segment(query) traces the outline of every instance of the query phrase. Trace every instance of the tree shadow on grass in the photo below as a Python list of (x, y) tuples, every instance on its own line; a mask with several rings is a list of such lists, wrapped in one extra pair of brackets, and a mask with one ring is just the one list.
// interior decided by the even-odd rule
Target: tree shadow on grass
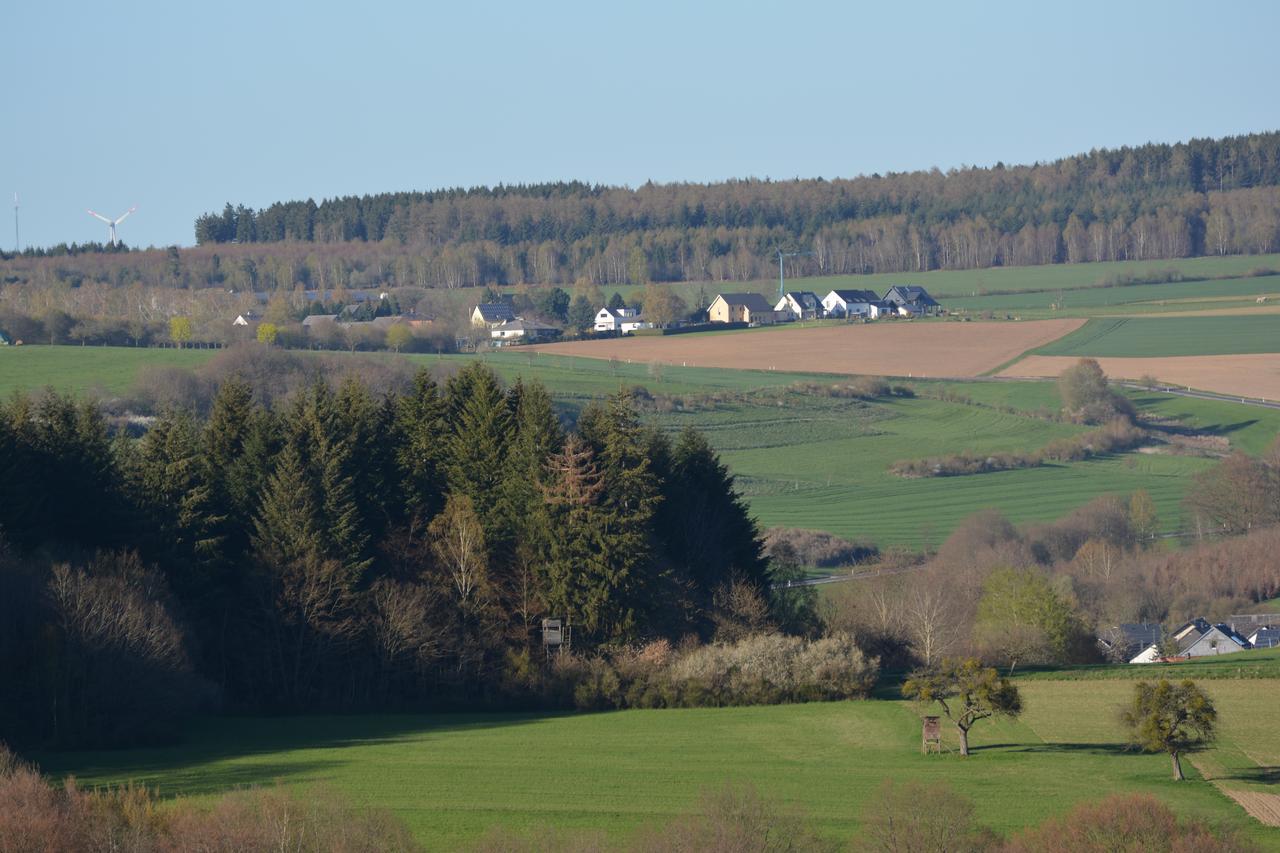
[(424, 741), (453, 734), (526, 725), (567, 715), (567, 712), (510, 712), (502, 713), (366, 714), (313, 716), (245, 717), (230, 716), (202, 718), (188, 727), (179, 742), (170, 746), (120, 750), (46, 752), (29, 755), (47, 775), (58, 779), (73, 774), (92, 785), (105, 778), (113, 782), (131, 780), (160, 790), (163, 795), (208, 793), (252, 785), (266, 785), (293, 777), (321, 774), (345, 763), (338, 753), (332, 757), (285, 760), (278, 754), (303, 750), (331, 750)]
[(1258, 767), (1233, 769), (1231, 772), (1215, 777), (1224, 780), (1240, 781), (1266, 785), (1280, 785), (1280, 766), (1260, 766)]
[(998, 743), (970, 747), (971, 753), (990, 750), (999, 750), (1011, 753), (1058, 754), (1074, 754), (1110, 755), (1133, 754), (1133, 750), (1120, 743)]

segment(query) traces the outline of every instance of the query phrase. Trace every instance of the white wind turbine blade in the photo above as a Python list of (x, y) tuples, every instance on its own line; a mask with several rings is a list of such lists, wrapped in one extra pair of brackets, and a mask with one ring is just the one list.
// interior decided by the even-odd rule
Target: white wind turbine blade
[(113, 224), (112, 220), (92, 210), (86, 210), (90, 215), (100, 220), (105, 223), (109, 224)]
[(130, 214), (136, 211), (136, 206), (133, 206), (127, 211), (115, 220), (113, 224), (117, 225), (124, 221)]

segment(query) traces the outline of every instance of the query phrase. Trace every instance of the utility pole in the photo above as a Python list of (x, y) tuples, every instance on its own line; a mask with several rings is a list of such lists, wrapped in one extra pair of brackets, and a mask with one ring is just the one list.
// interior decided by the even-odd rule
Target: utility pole
[(15, 253), (19, 253), (21, 249), (19, 231), (19, 196), (17, 190), (14, 193), (14, 207), (15, 229)]
[(817, 254), (812, 251), (788, 252), (778, 249), (777, 252), (779, 267), (779, 299), (783, 298), (785, 294), (784, 259), (789, 257), (810, 256)]

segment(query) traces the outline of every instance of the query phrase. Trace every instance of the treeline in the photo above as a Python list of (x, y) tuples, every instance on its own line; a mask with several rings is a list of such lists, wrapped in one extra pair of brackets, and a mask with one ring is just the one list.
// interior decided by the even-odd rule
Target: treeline
[(517, 282), (564, 283), (582, 277), (601, 285), (632, 281), (745, 280), (770, 274), (777, 246), (805, 246), (815, 255), (794, 261), (798, 272), (843, 274), (1268, 252), (1276, 249), (1280, 215), (1280, 134), (1273, 133), (1099, 150), (1043, 164), (904, 173), (834, 180), (735, 181), (719, 184), (647, 184), (635, 190), (573, 182), (374, 195), (276, 203), (261, 210), (228, 206), (195, 220), (196, 243), (361, 242), (413, 247), (421, 259), (426, 284), (453, 286)]
[(99, 408), (53, 394), (15, 397), (0, 407), (0, 531), (6, 544), (0, 568), (0, 669), (8, 686), (0, 726), (11, 738), (71, 743), (160, 736), (198, 701), (220, 697), (232, 708), (305, 710), (462, 704), (489, 705), (539, 702), (544, 654), (538, 625), (544, 616), (566, 619), (578, 652), (655, 640), (744, 636), (736, 625), (779, 625), (785, 617), (769, 593), (769, 568), (756, 527), (725, 468), (701, 434), (687, 431), (674, 440), (641, 424), (626, 392), (582, 410), (573, 431), (565, 431), (542, 385), (519, 382), (505, 389), (483, 364), (473, 364), (440, 384), (423, 370), (404, 394), (376, 394), (354, 379), (334, 390), (320, 380), (270, 407), (257, 402), (252, 384), (232, 378), (219, 386), (206, 419), (172, 408), (153, 420), (140, 440), (112, 434)]

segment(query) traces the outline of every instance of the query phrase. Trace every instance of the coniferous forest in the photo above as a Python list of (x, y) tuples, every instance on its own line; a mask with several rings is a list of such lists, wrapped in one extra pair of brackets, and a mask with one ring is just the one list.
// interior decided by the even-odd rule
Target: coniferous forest
[(649, 184), (633, 189), (572, 182), (384, 194), (274, 203), (260, 210), (230, 205), (195, 220), (197, 243), (362, 242), (411, 247), (421, 259), (399, 284), (429, 286), (573, 282), (581, 277), (600, 285), (642, 281), (743, 280), (769, 276), (778, 247), (810, 249), (814, 254), (794, 261), (809, 274), (849, 274), (1272, 252), (1280, 245), (1280, 132), (1099, 150), (1042, 164), (924, 171), (828, 180), (742, 180), (716, 184)]
[(165, 735), (192, 709), (300, 711), (412, 707), (503, 707), (549, 701), (533, 693), (546, 661), (539, 628), (543, 617), (565, 618), (573, 627), (574, 652), (712, 636), (730, 590), (759, 604), (768, 600), (768, 569), (755, 523), (734, 491), (732, 479), (702, 436), (690, 430), (673, 440), (639, 422), (627, 392), (581, 410), (574, 431), (566, 431), (542, 385), (519, 382), (505, 389), (487, 367), (475, 363), (440, 384), (424, 369), (405, 393), (376, 395), (354, 378), (335, 389), (319, 382), (271, 408), (257, 402), (253, 386), (235, 378), (222, 383), (206, 420), (178, 410), (160, 414), (140, 438), (112, 434), (96, 406), (54, 394), (15, 397), (0, 408), (0, 532), (0, 669), (7, 674), (0, 726), (14, 742), (122, 743)]

